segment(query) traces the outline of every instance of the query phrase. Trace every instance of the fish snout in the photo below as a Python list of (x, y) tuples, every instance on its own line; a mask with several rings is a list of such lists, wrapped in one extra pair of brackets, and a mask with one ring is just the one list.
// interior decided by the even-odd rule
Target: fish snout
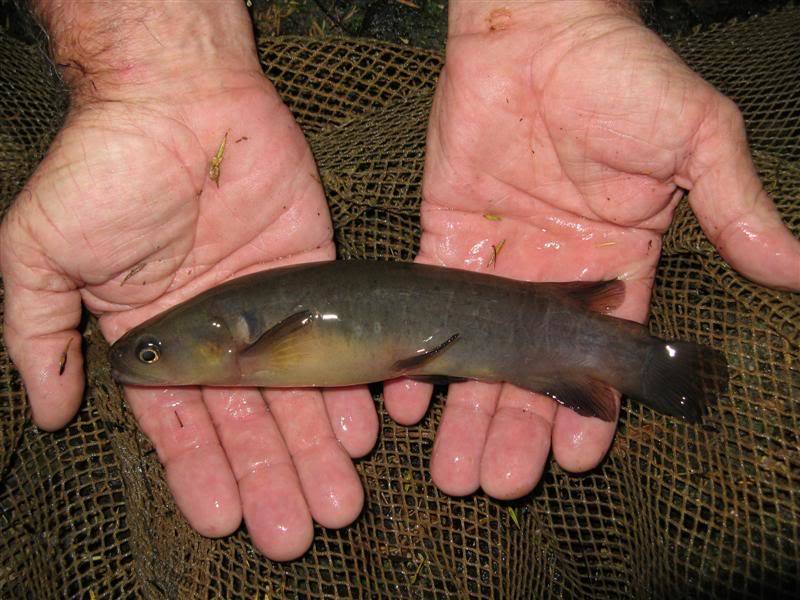
[(134, 384), (136, 378), (129, 367), (130, 357), (125, 345), (117, 342), (110, 347), (108, 354), (108, 358), (110, 365), (113, 379), (122, 384)]

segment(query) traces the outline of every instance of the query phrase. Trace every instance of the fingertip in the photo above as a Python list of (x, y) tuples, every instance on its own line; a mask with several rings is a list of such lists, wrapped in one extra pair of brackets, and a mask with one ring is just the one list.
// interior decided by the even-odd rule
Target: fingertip
[(609, 449), (617, 427), (617, 418), (610, 422), (592, 417), (584, 417), (565, 407), (559, 405), (555, 418), (552, 436), (552, 447), (554, 458), (564, 470), (575, 473), (582, 473), (593, 469), (602, 461)]
[(745, 126), (740, 110), (729, 98), (716, 94), (715, 101), (709, 103), (709, 112), (703, 125), (698, 131), (694, 149), (690, 154), (682, 174), (687, 180), (680, 184), (690, 189), (689, 202), (704, 231), (726, 261), (744, 276), (758, 283), (779, 289), (800, 290), (800, 243), (787, 228), (774, 204), (764, 189), (753, 161), (747, 141)]
[(456, 496), (464, 496), (473, 493), (480, 487), (480, 466), (487, 434), (501, 390), (501, 385), (472, 382), (464, 382), (451, 385), (448, 392), (448, 397), (435, 440), (431, 458), (431, 477), (435, 485), (446, 494)]
[(254, 472), (240, 482), (245, 524), (255, 546), (272, 561), (286, 561), (298, 558), (309, 549), (313, 541), (314, 525), (296, 473), (290, 464), (280, 464), (267, 469)]
[(335, 450), (320, 451), (301, 459), (295, 458), (295, 464), (309, 509), (314, 520), (324, 527), (335, 529), (351, 524), (362, 511), (364, 503), (364, 492), (352, 462), (340, 446)]
[(427, 383), (405, 378), (399, 378), (384, 382), (384, 397), (386, 410), (391, 418), (399, 424), (407, 426), (416, 424), (425, 416), (432, 397), (433, 385)]
[(67, 396), (53, 398), (49, 396), (40, 394), (26, 385), (31, 411), (31, 418), (34, 424), (43, 431), (54, 432), (63, 428), (75, 417), (81, 404), (84, 382), (80, 380), (75, 387), (79, 387), (74, 398), (66, 397)]
[(763, 197), (752, 211), (730, 222), (719, 234), (716, 245), (721, 255), (738, 271), (748, 278), (762, 285), (790, 291), (800, 291), (800, 243), (785, 226), (777, 210), (762, 190)]
[(495, 499), (503, 501), (514, 500), (518, 499), (530, 493), (535, 487), (542, 475), (537, 477), (529, 476), (513, 480), (509, 479), (506, 480), (494, 479), (482, 476), (480, 486), (487, 495)]
[(267, 535), (267, 531), (253, 530), (248, 526), (248, 530), (256, 548), (272, 561), (283, 562), (294, 560), (303, 556), (310, 548), (313, 542), (314, 533), (313, 522), (310, 516), (303, 523), (297, 524), (289, 530), (275, 529), (271, 530), (271, 535)]
[(241, 523), (241, 516), (240, 512), (234, 511), (216, 511), (212, 519), (207, 518), (201, 521), (192, 521), (187, 518), (192, 526), (200, 535), (210, 538), (219, 538), (228, 536), (235, 532)]
[(323, 397), (334, 434), (351, 458), (361, 458), (370, 452), (374, 446), (377, 439), (379, 426), (378, 417), (371, 394), (365, 386), (355, 386), (353, 387), (327, 389), (323, 391)]
[(310, 546), (313, 534), (313, 523), (295, 470), (285, 444), (271, 413), (267, 409), (262, 395), (257, 389), (241, 388), (203, 388), (203, 401), (208, 410), (233, 475), (237, 481), (243, 519), (255, 546), (272, 560), (290, 560), (302, 555)]
[(322, 395), (318, 391), (305, 389), (283, 390), (267, 389), (264, 393), (272, 415), (279, 429), (295, 467), (309, 511), (314, 520), (324, 526), (334, 528), (341, 527), (352, 522), (359, 514), (363, 506), (363, 490), (351, 458), (335, 437), (330, 424)]
[(518, 411), (501, 410), (494, 418), (488, 437), (481, 465), (481, 487), (489, 496), (502, 500), (510, 500), (519, 498), (531, 492), (541, 478), (546, 464), (550, 448), (552, 425), (537, 415), (528, 413), (522, 414)]
[(46, 431), (55, 431), (64, 427), (75, 415), (80, 407), (85, 386), (83, 367), (84, 363), (80, 345), (80, 336), (76, 331), (29, 343), (17, 360), (17, 366), (25, 388), (31, 411), (31, 418), (38, 427)]
[(477, 491), (480, 487), (480, 483), (479, 468), (476, 466), (468, 471), (462, 467), (454, 471), (447, 469), (454, 463), (439, 459), (431, 461), (431, 478), (434, 484), (440, 491), (449, 496), (458, 497), (467, 496)]
[(335, 501), (331, 503), (334, 510), (326, 511), (319, 511), (319, 519), (314, 514), (315, 519), (321, 526), (333, 529), (339, 529), (347, 526), (353, 523), (362, 512), (364, 505), (364, 495), (363, 486), (359, 485), (343, 487), (338, 490), (338, 496)]
[(359, 459), (364, 457), (370, 453), (375, 446), (377, 439), (378, 424), (377, 413), (372, 421), (374, 424), (374, 431), (361, 437), (356, 438), (351, 436), (342, 436), (340, 442), (348, 454), (353, 459)]
[[(65, 291), (48, 291), (56, 278), (62, 286), (63, 276), (50, 271), (47, 265), (33, 267), (15, 257), (9, 261), (3, 256), (4, 315), (3, 320), (3, 335), (8, 353), (23, 380), (33, 420), (41, 428), (50, 431), (63, 427), (77, 412), (84, 390), (83, 359), (81, 349), (81, 337), (76, 329), (81, 317), (81, 305), (80, 294), (72, 288)], [(30, 258), (43, 258), (32, 249)], [(29, 288), (20, 284), (23, 280), (34, 287)]]
[(168, 464), (166, 471), (166, 479), (178, 507), (193, 529), (202, 535), (211, 538), (223, 537), (236, 531), (242, 520), (242, 509), (236, 482), (223, 453), (212, 451), (204, 452), (200, 449), (188, 451)]
[(542, 469), (529, 465), (525, 472), (520, 471), (518, 464), (516, 468), (506, 469), (507, 465), (498, 466), (492, 464), (492, 459), (482, 461), (486, 467), (481, 470), (480, 486), (487, 495), (498, 500), (513, 500), (524, 496), (532, 491), (540, 479)]
[(212, 420), (203, 402), (200, 389), (192, 387), (164, 388), (127, 386), (124, 391), (127, 402), (141, 430), (151, 441), (165, 470), (167, 484), (179, 509), (194, 530), (207, 537), (220, 537), (230, 534), (239, 527), (242, 517), (241, 501), (236, 480), (230, 464), (216, 434)]

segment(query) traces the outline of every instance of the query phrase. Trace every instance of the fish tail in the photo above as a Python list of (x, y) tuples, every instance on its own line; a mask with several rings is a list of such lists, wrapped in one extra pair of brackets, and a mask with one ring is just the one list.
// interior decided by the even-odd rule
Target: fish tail
[(700, 420), (708, 403), (717, 397), (719, 391), (727, 388), (727, 363), (723, 354), (717, 350), (691, 342), (656, 340), (647, 348), (637, 390), (624, 390), (628, 395), (659, 412), (684, 419), (691, 422), (696, 422)]

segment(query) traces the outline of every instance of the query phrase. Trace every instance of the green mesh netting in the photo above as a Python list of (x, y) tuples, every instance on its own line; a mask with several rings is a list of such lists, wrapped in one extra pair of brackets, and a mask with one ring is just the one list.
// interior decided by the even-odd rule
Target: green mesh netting
[[(152, 446), (139, 432), (107, 370), (104, 341), (91, 324), (87, 332), (89, 387), (80, 416), (61, 433), (41, 433), (26, 421), (24, 393), (4, 351), (0, 351), (0, 527), (0, 597), (97, 597), (405, 597), (442, 598), (800, 596), (800, 373), (798, 369), (800, 310), (798, 295), (770, 291), (740, 278), (714, 253), (687, 207), (683, 205), (665, 242), (652, 303), (651, 328), (658, 334), (710, 343), (725, 350), (730, 364), (730, 394), (720, 400), (702, 426), (688, 426), (626, 402), (623, 407), (620, 429), (607, 460), (588, 476), (571, 476), (552, 464), (531, 496), (509, 505), (479, 495), (457, 500), (439, 493), (430, 482), (427, 463), (442, 404), (438, 401), (420, 425), (400, 428), (384, 415), (376, 451), (356, 464), (367, 491), (365, 511), (352, 526), (336, 531), (317, 528), (313, 549), (301, 560), (275, 564), (256, 553), (244, 529), (221, 541), (203, 538), (190, 529), (173, 504)], [(341, 256), (407, 260), (413, 257), (419, 237), (418, 208), (427, 115), (442, 57), (435, 53), (370, 41), (281, 38), (258, 41), (264, 67), (308, 135), (328, 194)], [(672, 41), (688, 63), (737, 102), (745, 114), (759, 173), (795, 234), (800, 230), (800, 11), (791, 7), (770, 15), (703, 31)], [(67, 98), (41, 51), (0, 34), (0, 198), (6, 206), (22, 186), (62, 120)]]

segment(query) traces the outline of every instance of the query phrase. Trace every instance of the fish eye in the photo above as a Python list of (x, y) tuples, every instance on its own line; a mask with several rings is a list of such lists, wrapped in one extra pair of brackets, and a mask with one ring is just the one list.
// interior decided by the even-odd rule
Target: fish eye
[(147, 340), (142, 342), (137, 349), (137, 356), (140, 361), (146, 364), (152, 364), (158, 361), (161, 355), (161, 351), (157, 342), (153, 340)]

